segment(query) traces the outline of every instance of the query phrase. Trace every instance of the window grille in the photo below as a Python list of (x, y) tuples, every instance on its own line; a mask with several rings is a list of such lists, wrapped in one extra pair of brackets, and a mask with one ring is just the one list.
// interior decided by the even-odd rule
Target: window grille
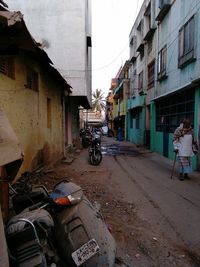
[(15, 79), (15, 64), (14, 57), (12, 57), (0, 56), (0, 72), (9, 77), (10, 78)]
[(171, 133), (175, 131), (176, 127), (180, 124), (185, 117), (186, 117), (190, 118), (192, 122), (194, 118), (194, 90), (187, 90), (189, 91), (182, 92), (173, 96), (164, 99), (157, 102), (156, 105), (156, 131), (167, 132)]

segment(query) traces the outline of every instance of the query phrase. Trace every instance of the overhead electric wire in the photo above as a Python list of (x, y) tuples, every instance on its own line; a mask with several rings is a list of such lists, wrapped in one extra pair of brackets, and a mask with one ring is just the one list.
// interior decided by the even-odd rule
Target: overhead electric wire
[[(127, 49), (128, 49), (129, 41), (130, 40), (127, 40), (121, 51), (109, 62), (106, 64), (99, 67), (97, 67), (93, 69), (86, 70), (76, 69), (69, 69), (57, 68), (62, 71), (67, 71), (71, 72), (70, 71), (74, 72), (77, 71), (78, 73), (78, 71), (82, 72), (93, 71), (97, 71), (108, 68), (110, 66), (117, 60), (118, 60), (120, 55)], [(136, 6), (135, 13), (134, 17), (136, 18), (137, 10), (138, 10), (139, 2), (141, 0), (137, 0)], [(130, 16), (130, 21), (132, 17), (133, 17), (131, 13)], [(132, 13), (132, 11), (129, 12)]]
[[(108, 68), (111, 65), (118, 59), (119, 59), (119, 56), (127, 49), (127, 45), (129, 45), (129, 40), (128, 40), (125, 45), (124, 48), (120, 51), (118, 55), (113, 58), (110, 62), (102, 66), (92, 69), (85, 70), (77, 69), (68, 69), (58, 68), (58, 70), (71, 72), (75, 72), (75, 71), (79, 72), (96, 71), (97, 71)], [(159, 52), (161, 47), (163, 47), (165, 43), (170, 36), (172, 34), (181, 26), (189, 14), (200, 4), (200, 0), (198, 0), (197, 4), (194, 6), (190, 8), (190, 9), (185, 16), (179, 23), (165, 38), (160, 45), (151, 52), (153, 54)], [(178, 35), (167, 45), (167, 49), (177, 40), (179, 35)], [(136, 11), (137, 13), (138, 3), (139, 5), (139, 0), (137, 0), (137, 4)], [(199, 8), (195, 11), (199, 11), (200, 9), (200, 7), (197, 7)], [(143, 65), (145, 63), (142, 63), (139, 67)], [(141, 55), (139, 54), (136, 56), (138, 57)]]
[[(197, 4), (192, 8), (191, 6), (190, 10), (189, 10), (186, 15), (174, 29), (175, 30), (173, 30), (165, 37), (164, 41), (162, 41), (161, 45), (158, 46), (160, 47), (157, 47), (150, 53), (154, 54), (158, 53), (162, 47), (166, 44), (166, 40), (170, 37), (170, 35), (176, 31), (178, 28), (179, 30), (181, 25), (182, 26), (185, 20), (190, 13), (200, 4), (200, 0), (198, 0)], [(179, 36), (179, 31), (178, 33), (174, 39), (172, 40), (171, 41), (171, 42), (167, 44), (167, 50), (169, 49), (178, 38)], [(137, 64), (137, 68), (140, 68), (143, 64), (144, 66), (144, 62), (141, 62), (138, 66)], [(168, 62), (167, 63), (168, 66), (171, 61), (172, 57), (172, 55), (171, 54), (170, 61)], [(200, 10), (200, 6), (199, 6), (196, 11), (196, 12)], [(135, 57), (137, 58), (141, 55), (139, 54)], [(175, 47), (172, 52), (172, 54), (173, 54)]]

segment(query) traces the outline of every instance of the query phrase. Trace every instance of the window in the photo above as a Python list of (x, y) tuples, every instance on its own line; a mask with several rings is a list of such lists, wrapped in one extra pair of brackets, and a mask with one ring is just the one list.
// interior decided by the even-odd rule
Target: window
[(140, 60), (142, 61), (144, 57), (144, 46), (143, 49), (140, 50)]
[(179, 48), (178, 67), (180, 68), (184, 67), (187, 64), (194, 60), (194, 30), (195, 26), (194, 15), (179, 31)]
[(155, 60), (153, 60), (148, 66), (148, 88), (150, 88), (154, 86), (155, 73), (154, 69), (155, 71)]
[(148, 41), (148, 53), (149, 55), (152, 51), (153, 43), (153, 38), (150, 38)]
[(167, 50), (167, 46), (164, 46), (160, 51), (158, 54), (158, 80), (159, 80), (163, 79), (167, 77), (166, 74), (166, 64)]
[(27, 71), (26, 83), (26, 87), (33, 90), (38, 91), (39, 87), (38, 77), (38, 73), (34, 71), (30, 68), (28, 68)]
[(130, 128), (134, 128), (133, 123), (134, 120), (135, 122), (135, 129), (140, 129), (140, 118), (141, 108), (135, 108), (131, 110), (130, 115)]
[(143, 71), (139, 73), (138, 78), (138, 91), (139, 93), (143, 91)]
[(15, 79), (15, 66), (14, 57), (2, 56), (0, 56), (0, 72), (9, 77), (13, 79)]
[(131, 37), (129, 46), (133, 46), (133, 37)]
[(130, 55), (132, 59), (132, 62), (133, 64), (136, 59), (135, 51), (136, 52), (137, 39), (135, 35), (131, 37), (129, 46), (130, 48)]
[(157, 102), (156, 105), (156, 131), (167, 132), (171, 133), (175, 131), (176, 127), (180, 124), (184, 117), (189, 117), (193, 122), (194, 116), (194, 91), (188, 90), (189, 91), (182, 92), (173, 96), (173, 97), (166, 98)]
[(137, 28), (138, 32), (140, 32), (141, 37), (143, 37), (144, 23), (143, 19), (141, 19), (140, 23), (139, 23)]
[(49, 128), (50, 130), (51, 126), (51, 99), (49, 98), (47, 98), (47, 128)]
[(146, 22), (147, 30), (148, 32), (151, 28), (151, 3), (150, 1), (145, 11), (144, 15), (146, 18)]

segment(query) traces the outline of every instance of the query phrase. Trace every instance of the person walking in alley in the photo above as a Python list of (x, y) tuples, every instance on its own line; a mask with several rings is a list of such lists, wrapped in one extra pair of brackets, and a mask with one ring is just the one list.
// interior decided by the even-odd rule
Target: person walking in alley
[(185, 118), (178, 128), (175, 130), (173, 138), (174, 152), (177, 153), (178, 157), (178, 164), (179, 178), (180, 180), (189, 179), (189, 178), (188, 174), (192, 172), (192, 164), (191, 159), (194, 154), (197, 153), (198, 149), (197, 142), (195, 138), (194, 137), (194, 132), (191, 126), (191, 122), (189, 118)]

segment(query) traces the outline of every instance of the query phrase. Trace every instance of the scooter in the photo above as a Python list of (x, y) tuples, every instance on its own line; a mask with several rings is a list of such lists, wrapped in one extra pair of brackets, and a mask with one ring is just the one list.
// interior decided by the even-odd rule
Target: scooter
[(90, 143), (89, 152), (89, 163), (92, 165), (96, 165), (96, 166), (100, 164), (102, 160), (101, 143), (101, 138), (99, 134), (97, 134), (94, 132), (92, 136), (91, 145)]
[(116, 249), (116, 244), (103, 219), (100, 213), (84, 195), (81, 187), (71, 182), (65, 181), (56, 184), (52, 192), (49, 194), (44, 186), (31, 187), (27, 181), (27, 174), (22, 183), (18, 182), (17, 188), (13, 187), (14, 193), (12, 199), (13, 207), (17, 214), (11, 218), (6, 227), (6, 234), (10, 255), (11, 266), (29, 267), (36, 266), (60, 266), (73, 267), (77, 266), (92, 267), (109, 267), (114, 266)]

